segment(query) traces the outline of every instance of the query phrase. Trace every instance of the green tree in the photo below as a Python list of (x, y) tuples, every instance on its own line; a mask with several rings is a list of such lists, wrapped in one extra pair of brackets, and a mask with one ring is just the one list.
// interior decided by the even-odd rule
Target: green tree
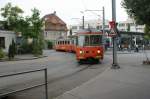
[(17, 20), (16, 31), (17, 32), (21, 32), (21, 33), (24, 39), (25, 38), (26, 39), (31, 37), (31, 33), (32, 31), (31, 30), (30, 21), (28, 17), (25, 18), (21, 17), (19, 17), (21, 18)]
[(43, 21), (40, 17), (40, 11), (37, 9), (35, 8), (31, 10), (32, 12), (32, 16), (29, 18), (31, 25), (32, 34), (30, 36), (33, 38), (39, 38), (40, 35), (41, 37), (40, 33), (42, 32), (43, 22)]
[(3, 51), (1, 47), (0, 48), (0, 59), (4, 58), (5, 57), (5, 53)]
[(30, 37), (33, 38), (33, 54), (36, 55), (41, 55), (42, 54), (43, 44), (44, 40), (43, 42), (42, 28), (43, 26), (43, 21), (40, 17), (40, 13), (38, 9), (35, 8), (30, 11), (32, 11), (32, 15), (29, 19), (31, 24), (30, 27), (31, 25), (31, 32)]
[(21, 16), (21, 15), (23, 12), (23, 10), (17, 6), (12, 6), (11, 3), (8, 3), (4, 6), (6, 7), (1, 8), (1, 16), (5, 19), (3, 20), (7, 23), (4, 24), (6, 28), (6, 29), (11, 30), (15, 30), (16, 29), (17, 21)]
[[(150, 27), (150, 16), (149, 18), (150, 14), (150, 0), (123, 0), (122, 5), (126, 10), (129, 16), (135, 19), (136, 23), (144, 25), (142, 24), (145, 24), (147, 29), (147, 27)], [(145, 32), (150, 39), (150, 34), (147, 30), (147, 32)]]
[(14, 39), (13, 39), (11, 44), (9, 46), (8, 52), (8, 56), (10, 60), (13, 59), (16, 53), (16, 45), (14, 41)]

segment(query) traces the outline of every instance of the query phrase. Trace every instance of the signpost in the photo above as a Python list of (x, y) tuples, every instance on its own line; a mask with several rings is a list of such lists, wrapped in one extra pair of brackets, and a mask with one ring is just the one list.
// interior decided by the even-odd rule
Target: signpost
[(116, 28), (117, 30), (116, 23), (116, 0), (112, 0), (112, 21), (110, 23), (112, 29), (112, 33), (109, 34), (116, 34), (116, 35), (115, 35), (112, 37), (113, 41), (113, 60), (112, 67), (110, 68), (115, 69), (119, 69), (120, 67), (117, 62), (117, 45), (116, 41), (117, 34), (116, 31), (117, 33)]
[(117, 33), (115, 32), (117, 32), (115, 28), (116, 26), (116, 25), (115, 21), (110, 21), (109, 23), (110, 27), (110, 31), (109, 36), (112, 37), (116, 37), (117, 35)]

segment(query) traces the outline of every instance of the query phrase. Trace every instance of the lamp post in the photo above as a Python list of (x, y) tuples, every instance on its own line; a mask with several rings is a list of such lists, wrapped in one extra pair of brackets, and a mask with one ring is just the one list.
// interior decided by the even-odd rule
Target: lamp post
[[(111, 38), (113, 38), (113, 60), (112, 67), (110, 68), (114, 69), (118, 69), (121, 67), (118, 65), (117, 58), (117, 41), (115, 40), (117, 40), (115, 36)], [(112, 22), (113, 20), (116, 24), (116, 0), (112, 0)], [(117, 28), (115, 24), (114, 26), (114, 30), (118, 29)]]

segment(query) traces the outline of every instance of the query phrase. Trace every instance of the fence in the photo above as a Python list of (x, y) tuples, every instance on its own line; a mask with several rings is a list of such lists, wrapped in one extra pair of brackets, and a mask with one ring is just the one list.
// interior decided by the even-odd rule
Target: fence
[(41, 84), (39, 84), (29, 87), (17, 90), (5, 93), (0, 94), (0, 97), (6, 96), (10, 94), (16, 93), (22, 91), (28, 90), (33, 88), (45, 85), (45, 95), (46, 99), (48, 99), (48, 87), (47, 74), (47, 68), (43, 68), (45, 69), (40, 69), (28, 71), (20, 72), (11, 74), (1, 75), (0, 74), (0, 78), (2, 78), (12, 76), (24, 74), (36, 72), (40, 71), (44, 71), (45, 78), (45, 82)]

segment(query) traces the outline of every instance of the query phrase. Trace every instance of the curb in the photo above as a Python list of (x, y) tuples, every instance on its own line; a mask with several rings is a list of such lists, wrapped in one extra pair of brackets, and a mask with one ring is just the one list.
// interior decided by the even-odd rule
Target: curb
[(4, 59), (0, 60), (0, 62), (3, 62), (14, 61), (27, 60), (32, 60), (42, 58), (47, 57), (49, 56), (44, 56), (40, 57), (36, 57), (30, 58), (25, 58), (19, 59), (21, 58), (16, 58), (12, 60)]

